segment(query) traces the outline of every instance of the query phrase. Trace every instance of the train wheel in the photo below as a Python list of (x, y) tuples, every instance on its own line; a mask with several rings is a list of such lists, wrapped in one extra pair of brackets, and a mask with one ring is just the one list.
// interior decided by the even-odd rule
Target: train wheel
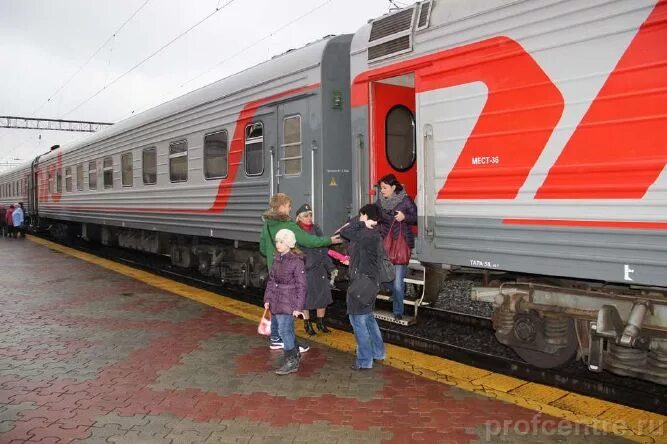
[[(537, 335), (540, 345), (545, 347), (549, 346), (549, 342), (553, 343), (555, 342), (562, 346), (556, 352), (551, 353), (534, 349), (535, 344), (530, 348), (513, 345), (512, 348), (524, 361), (536, 367), (545, 369), (558, 367), (566, 364), (576, 357), (578, 349), (578, 344), (575, 327), (573, 319), (561, 319), (558, 328), (561, 333), (558, 337), (546, 338), (541, 338), (542, 335)], [(514, 327), (514, 333), (515, 337), (528, 342), (533, 342), (536, 338), (531, 321), (532, 316), (527, 316), (516, 320)], [(551, 332), (547, 328), (547, 334)]]

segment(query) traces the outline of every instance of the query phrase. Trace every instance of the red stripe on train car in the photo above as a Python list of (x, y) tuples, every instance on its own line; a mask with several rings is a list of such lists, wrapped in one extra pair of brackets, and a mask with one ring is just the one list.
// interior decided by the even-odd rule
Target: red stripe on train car
[[(321, 87), (319, 83), (309, 85), (289, 90), (271, 96), (256, 100), (245, 105), (240, 114), (236, 124), (229, 154), (229, 163), (230, 173), (227, 178), (221, 180), (218, 187), (218, 191), (214, 202), (209, 209), (200, 211), (204, 213), (219, 213), (224, 210), (231, 194), (238, 170), (239, 165), (242, 163), (242, 158), (245, 139), (244, 135), (245, 127), (253, 118), (260, 107), (270, 102), (284, 97), (304, 93)], [(274, 174), (271, 170), (270, 174)]]
[[(230, 147), (228, 159), (229, 171), (228, 177), (220, 180), (214, 202), (208, 209), (160, 208), (150, 209), (140, 208), (96, 207), (80, 207), (44, 205), (44, 208), (80, 211), (109, 211), (135, 213), (145, 213), (149, 212), (158, 213), (203, 214), (220, 213), (225, 209), (232, 192), (239, 168), (242, 162), (245, 138), (244, 133), (246, 125), (252, 121), (258, 109), (266, 104), (284, 97), (300, 94), (319, 88), (320, 82), (288, 90), (247, 103), (240, 112), (236, 122), (232, 141)], [(60, 201), (60, 192), (56, 199), (53, 195), (52, 201), (56, 202)], [(48, 183), (42, 185), (47, 187), (46, 193), (48, 196)], [(40, 200), (49, 201), (40, 195)], [(59, 153), (58, 153), (58, 162), (62, 161)]]
[[(483, 82), (488, 90), (487, 99), (482, 111), (455, 164), (437, 195), (437, 199), (514, 199), (543, 150), (562, 114), (564, 107), (564, 97), (532, 56), (517, 42), (505, 36), (501, 36), (405, 61), (365, 72), (357, 76), (352, 83), (352, 106), (368, 105), (368, 82), (413, 72), (415, 73), (415, 92), (420, 93), (476, 82)], [(502, 163), (477, 165), (474, 160), (492, 155), (502, 159)], [(489, 186), (489, 177), (493, 177), (493, 185)]]
[(621, 221), (578, 220), (552, 219), (503, 219), (503, 224), (516, 225), (530, 225), (553, 226), (580, 227), (609, 228), (634, 229), (663, 230), (667, 229), (667, 222)]
[(667, 132), (667, 0), (661, 0), (645, 21), (601, 89), (535, 195), (535, 199), (641, 199), (655, 182), (667, 163), (667, 144), (664, 137)]

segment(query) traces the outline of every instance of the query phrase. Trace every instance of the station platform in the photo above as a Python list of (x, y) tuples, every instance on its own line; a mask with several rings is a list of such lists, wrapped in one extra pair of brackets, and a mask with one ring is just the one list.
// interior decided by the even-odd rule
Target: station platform
[(283, 352), (269, 350), (267, 340), (256, 333), (261, 308), (31, 237), (26, 240), (0, 239), (0, 315), (0, 442), (85, 443), (200, 443), (306, 443), (466, 443), (473, 442), (544, 443), (568, 442), (583, 443), (666, 442), (667, 418), (661, 416), (549, 388), (389, 345), (385, 362), (369, 371), (352, 371), (354, 337), (342, 330), (316, 336), (303, 359), (298, 373), (280, 377), (273, 373)]

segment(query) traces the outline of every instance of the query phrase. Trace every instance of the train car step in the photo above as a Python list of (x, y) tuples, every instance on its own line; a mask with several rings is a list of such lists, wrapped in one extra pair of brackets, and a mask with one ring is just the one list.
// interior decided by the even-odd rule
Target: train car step
[(412, 325), (416, 323), (416, 318), (413, 316), (405, 315), (404, 314), (400, 320), (395, 319), (393, 314), (391, 311), (379, 310), (374, 311), (374, 317), (379, 320), (385, 321), (401, 325), (406, 326)]

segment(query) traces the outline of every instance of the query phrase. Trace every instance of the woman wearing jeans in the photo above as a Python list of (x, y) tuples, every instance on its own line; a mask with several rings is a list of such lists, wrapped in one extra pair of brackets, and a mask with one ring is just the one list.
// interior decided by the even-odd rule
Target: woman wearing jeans
[[(379, 184), (380, 188), (380, 196), (377, 203), (381, 210), (379, 228), (383, 239), (390, 235), (396, 239), (401, 231), (404, 235), (410, 249), (414, 249), (414, 235), (412, 231), (412, 225), (417, 225), (417, 209), (415, 203), (406, 193), (402, 185), (392, 173), (380, 178)], [(395, 278), (392, 291), (394, 319), (401, 320), (404, 312), (404, 304), (405, 286), (404, 281), (407, 271), (407, 263), (405, 264), (395, 264)]]
[(373, 312), (375, 301), (379, 287), (380, 261), (379, 253), (383, 247), (382, 240), (376, 227), (379, 216), (379, 211), (376, 205), (369, 204), (359, 209), (359, 218), (347, 224), (341, 231), (342, 236), (350, 241), (350, 267), (349, 271), (350, 279), (346, 299), (348, 316), (353, 329), (357, 346), (356, 363), (351, 367), (355, 370), (371, 369), (374, 361), (385, 359), (384, 345), (378, 324), (375, 319)]

